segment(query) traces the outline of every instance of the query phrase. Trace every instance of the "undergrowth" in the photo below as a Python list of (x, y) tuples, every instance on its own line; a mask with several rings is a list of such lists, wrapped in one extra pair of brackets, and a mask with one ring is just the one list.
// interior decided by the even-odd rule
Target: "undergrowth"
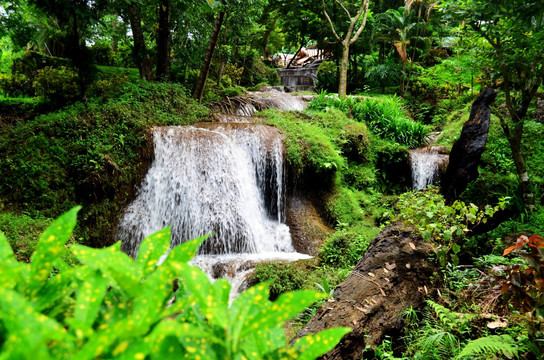
[[(92, 99), (85, 103), (78, 103), (49, 114), (39, 116), (24, 123), (4, 126), (0, 135), (0, 169), (0, 200), (6, 208), (18, 211), (25, 209), (30, 215), (39, 214), (46, 217), (54, 217), (78, 203), (85, 205), (80, 217), (84, 226), (76, 232), (77, 240), (96, 246), (107, 245), (112, 239), (112, 229), (122, 209), (145, 168), (146, 156), (145, 150), (150, 144), (149, 129), (154, 126), (183, 125), (204, 119), (208, 113), (207, 109), (196, 104), (188, 98), (186, 90), (178, 85), (160, 83), (143, 82), (139, 83), (126, 83), (118, 97), (108, 99), (100, 98)], [(147, 160), (152, 155), (147, 149)]]

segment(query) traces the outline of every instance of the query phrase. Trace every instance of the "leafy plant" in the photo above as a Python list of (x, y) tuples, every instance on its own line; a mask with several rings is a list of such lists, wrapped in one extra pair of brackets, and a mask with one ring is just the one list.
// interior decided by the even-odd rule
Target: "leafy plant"
[(37, 95), (50, 99), (54, 104), (64, 105), (77, 99), (80, 94), (77, 82), (77, 74), (73, 71), (64, 67), (57, 69), (47, 67), (37, 70), (33, 85)]
[(541, 353), (544, 349), (544, 239), (538, 235), (534, 235), (529, 237), (525, 236), (519, 237), (516, 244), (504, 250), (503, 257), (513, 252), (519, 252), (527, 247), (529, 251), (520, 254), (527, 266), (522, 266), (518, 264), (506, 267), (504, 275), (497, 276), (498, 285), (502, 294), (504, 299), (508, 300), (524, 320), (528, 328), (529, 337), (537, 350), (535, 351)]
[(430, 130), (428, 126), (410, 119), (405, 112), (398, 98), (394, 97), (373, 98), (365, 97), (353, 107), (353, 114), (355, 119), (361, 122), (365, 122), (374, 133), (412, 148), (422, 145), (425, 141), (425, 139)]
[[(326, 296), (318, 292), (300, 291), (283, 294), (274, 303), (268, 300), (269, 291), (267, 284), (260, 284), (245, 291), (229, 306), (230, 286), (226, 280), (217, 280), (213, 285), (203, 271), (188, 264), (205, 237), (184, 243), (171, 250), (162, 265), (157, 265), (159, 258), (169, 249), (170, 241), (169, 229), (162, 230), (144, 239), (135, 261), (120, 251), (119, 244), (103, 249), (95, 249), (76, 244), (71, 249), (82, 264), (70, 268), (59, 256), (72, 233), (79, 208), (74, 208), (54, 221), (41, 236), (30, 264), (17, 262), (4, 235), (0, 232), (0, 269), (3, 275), (0, 279), (0, 350), (3, 358), (39, 359), (64, 358), (91, 359), (99, 358), (142, 359), (159, 359), (176, 357), (190, 359), (313, 359), (329, 351), (349, 330), (345, 328), (331, 329), (299, 339), (292, 345), (286, 345), (282, 323)], [(179, 289), (174, 293), (172, 285), (175, 279), (179, 279)]]
[(417, 330), (412, 334), (407, 353), (413, 358), (424, 359), (451, 359), (480, 358), (491, 355), (500, 355), (510, 359), (518, 356), (517, 343), (508, 335), (495, 335), (481, 336), (475, 339), (470, 339), (476, 326), (475, 322), (476, 316), (453, 311), (444, 306), (430, 300), (426, 300), (427, 308), (433, 310), (425, 312), (425, 325)]
[(391, 218), (395, 221), (402, 221), (411, 226), (415, 227), (426, 242), (432, 240), (438, 245), (437, 254), (441, 266), (445, 267), (449, 256), (454, 266), (460, 262), (457, 255), (461, 250), (460, 241), (468, 231), (470, 227), (480, 223), (484, 223), (500, 209), (505, 209), (507, 199), (503, 197), (495, 208), (487, 204), (482, 211), (474, 204), (466, 204), (461, 201), (456, 201), (450, 206), (445, 204), (444, 199), (436, 187), (431, 187), (425, 192), (408, 192), (401, 195), (396, 206), (398, 213)]

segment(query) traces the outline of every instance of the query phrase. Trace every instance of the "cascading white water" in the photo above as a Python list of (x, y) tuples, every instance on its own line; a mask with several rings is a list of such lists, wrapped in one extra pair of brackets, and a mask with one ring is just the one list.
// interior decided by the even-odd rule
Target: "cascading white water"
[[(213, 232), (212, 236), (202, 244), (198, 254), (207, 255), (201, 259), (195, 259), (195, 264), (210, 268), (214, 263), (223, 259), (225, 254), (267, 254), (273, 257), (281, 257), (281, 253), (294, 253), (288, 227), (284, 224), (283, 143), (278, 129), (263, 125), (233, 124), (203, 124), (198, 127), (167, 127), (153, 129), (154, 160), (135, 200), (127, 209), (119, 225), (118, 236), (122, 242), (122, 250), (136, 257), (140, 242), (146, 236), (167, 226), (172, 226), (172, 246)], [(214, 259), (210, 259), (210, 254), (219, 255)]]
[(433, 185), (436, 181), (439, 173), (439, 169), (447, 163), (448, 159), (448, 155), (443, 154), (440, 152), (442, 148), (435, 146), (426, 147), (417, 149), (413, 149), (409, 151), (412, 174), (413, 189), (424, 189), (429, 185)]

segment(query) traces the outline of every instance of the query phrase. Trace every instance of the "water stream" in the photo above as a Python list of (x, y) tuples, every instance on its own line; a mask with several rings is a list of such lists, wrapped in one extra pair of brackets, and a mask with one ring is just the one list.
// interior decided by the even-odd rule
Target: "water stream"
[(284, 223), (285, 202), (284, 197), (284, 151), (282, 137), (276, 128), (263, 125), (236, 123), (209, 123), (188, 127), (162, 127), (153, 130), (154, 148), (154, 160), (141, 186), (137, 197), (127, 209), (119, 225), (118, 236), (122, 241), (122, 250), (136, 257), (140, 243), (144, 237), (167, 226), (172, 226), (172, 246), (197, 237), (214, 232), (202, 245), (193, 263), (207, 271), (211, 278), (226, 277), (237, 285), (233, 286), (234, 291), (243, 283), (244, 276), (253, 266), (254, 262), (269, 259), (283, 259), (290, 260), (309, 257), (294, 251), (288, 227)]
[(409, 150), (412, 173), (412, 184), (413, 189), (424, 189), (429, 185), (435, 184), (439, 176), (439, 170), (446, 166), (449, 158), (449, 156), (443, 153), (443, 149), (438, 146), (430, 146), (422, 148)]

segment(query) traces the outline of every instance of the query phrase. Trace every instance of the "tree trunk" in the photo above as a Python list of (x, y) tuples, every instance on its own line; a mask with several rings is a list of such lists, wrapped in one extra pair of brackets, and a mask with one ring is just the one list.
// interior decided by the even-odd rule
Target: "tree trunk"
[(141, 79), (152, 81), (153, 79), (152, 64), (147, 53), (141, 22), (140, 9), (136, 3), (132, 3), (128, 5), (128, 13), (134, 40), (133, 54), (135, 59), (136, 64), (138, 67)]
[(195, 89), (193, 96), (193, 99), (198, 100), (199, 103), (201, 103), (202, 98), (213, 55), (224, 19), (225, 13), (222, 9), (217, 14), (211, 36), (201, 69), (200, 73), (200, 77)]
[(343, 44), (342, 58), (341, 61), (340, 69), (339, 86), (338, 96), (342, 98), (347, 96), (347, 75), (349, 55), (349, 44)]
[(507, 138), (509, 142), (514, 163), (520, 183), (524, 204), (527, 210), (534, 210), (535, 205), (534, 202), (534, 195), (531, 190), (529, 178), (524, 157), (522, 153), (521, 142), (522, 144), (523, 122), (517, 122), (513, 130)]
[(169, 21), (170, 15), (169, 0), (161, 0), (159, 10), (159, 25), (157, 43), (157, 52), (156, 75), (157, 80), (162, 81), (167, 79), (169, 66), (170, 44), (169, 37), (170, 39), (170, 32)]

